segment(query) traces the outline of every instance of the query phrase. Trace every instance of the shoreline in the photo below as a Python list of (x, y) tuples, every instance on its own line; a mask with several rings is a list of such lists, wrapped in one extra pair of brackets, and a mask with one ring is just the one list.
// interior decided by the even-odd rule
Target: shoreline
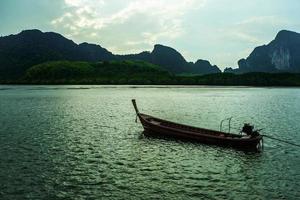
[(176, 88), (180, 89), (189, 88), (193, 89), (193, 88), (197, 89), (198, 88), (213, 88), (217, 89), (228, 88), (246, 89), (253, 88), (291, 88), (300, 89), (300, 86), (256, 86), (234, 85), (130, 85), (98, 84), (0, 84), (0, 90), (6, 90), (10, 88), (8, 87), (36, 87), (55, 89), (55, 88), (62, 89), (83, 89), (110, 88), (121, 88), (144, 89), (152, 89), (158, 88), (156, 89), (162, 88), (160, 89), (169, 88)]

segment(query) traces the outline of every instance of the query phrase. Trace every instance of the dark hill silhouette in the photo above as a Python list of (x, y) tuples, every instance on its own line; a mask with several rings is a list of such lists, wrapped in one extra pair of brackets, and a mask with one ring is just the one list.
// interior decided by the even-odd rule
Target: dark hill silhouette
[(15, 35), (11, 35), (3, 37), (0, 37), (0, 78), (17, 78), (23, 75), (27, 69), (34, 65), (50, 61), (68, 60), (69, 61), (84, 61), (91, 62), (119, 60), (139, 60), (149, 62), (158, 65), (172, 73), (179, 74), (183, 73), (198, 74), (217, 73), (221, 71), (215, 66), (208, 65), (207, 63), (201, 64), (188, 63), (179, 52), (169, 47), (161, 45), (155, 45), (153, 52), (143, 52), (138, 54), (124, 55), (115, 55), (99, 45), (85, 43), (79, 44), (79, 45), (57, 33), (51, 32), (46, 32), (44, 33), (39, 30), (27, 30)]
[(161, 66), (165, 69), (175, 74), (204, 74), (221, 73), (221, 71), (216, 65), (212, 66), (209, 61), (203, 60), (199, 60), (195, 63), (191, 62), (187, 62), (183, 56), (176, 50), (170, 47), (159, 44), (156, 44), (152, 52), (148, 52), (146, 51), (139, 54), (123, 55), (118, 57), (121, 60), (141, 60), (149, 62), (153, 64)]

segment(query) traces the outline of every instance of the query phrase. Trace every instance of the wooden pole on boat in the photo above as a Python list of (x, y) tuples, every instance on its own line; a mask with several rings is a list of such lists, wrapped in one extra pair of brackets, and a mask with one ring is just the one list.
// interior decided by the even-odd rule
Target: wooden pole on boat
[(139, 111), (137, 107), (136, 100), (134, 99), (132, 99), (132, 103), (133, 105), (137, 115), (139, 114)]

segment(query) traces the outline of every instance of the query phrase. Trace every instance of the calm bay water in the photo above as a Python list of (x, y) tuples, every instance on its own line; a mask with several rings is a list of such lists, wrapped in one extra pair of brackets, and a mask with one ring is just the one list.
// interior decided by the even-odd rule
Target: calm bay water
[(265, 139), (265, 150), (261, 153), (249, 153), (218, 147), (177, 141), (148, 138), (143, 136), (141, 125), (134, 122), (135, 116), (130, 100), (135, 97), (141, 111), (158, 117), (196, 126), (219, 129), (219, 122), (226, 117), (234, 117), (233, 125), (238, 128), (245, 122), (252, 122), (259, 128), (264, 128), (264, 133), (300, 144), (300, 88), (242, 88), (220, 87), (168, 88), (146, 88), (91, 86), (0, 86), (0, 199), (181, 199), (300, 199), (300, 148)]

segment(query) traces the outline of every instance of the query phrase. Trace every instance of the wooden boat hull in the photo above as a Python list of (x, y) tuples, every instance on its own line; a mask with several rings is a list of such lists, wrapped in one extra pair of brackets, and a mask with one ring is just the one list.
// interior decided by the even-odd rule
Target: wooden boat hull
[(262, 136), (257, 137), (253, 138), (231, 138), (211, 137), (207, 135), (197, 133), (190, 131), (185, 131), (172, 128), (161, 127), (161, 126), (150, 123), (142, 117), (139, 117), (143, 126), (144, 130), (144, 134), (148, 136), (173, 138), (184, 140), (188, 140), (194, 142), (198, 142), (208, 144), (213, 144), (215, 145), (231, 147), (243, 149), (257, 149), (260, 142), (262, 138)]
[(195, 142), (231, 147), (242, 149), (257, 149), (262, 139), (262, 135), (258, 135), (254, 137), (246, 137), (241, 135), (233, 134), (212, 130), (194, 127), (186, 125), (176, 123), (161, 119), (148, 115), (140, 113), (137, 108), (134, 100), (133, 104), (136, 110), (137, 115), (144, 128), (144, 134), (150, 136), (161, 137), (165, 138), (166, 137), (192, 141)]

